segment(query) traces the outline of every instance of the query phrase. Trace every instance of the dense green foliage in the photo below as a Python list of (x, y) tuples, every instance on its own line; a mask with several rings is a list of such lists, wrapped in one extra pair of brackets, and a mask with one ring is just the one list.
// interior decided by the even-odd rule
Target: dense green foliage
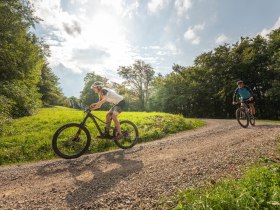
[(150, 108), (152, 110), (162, 111), (174, 113), (181, 113), (186, 116), (207, 117), (232, 117), (234, 112), (235, 107), (231, 105), (233, 93), (236, 87), (236, 81), (242, 79), (253, 90), (256, 102), (257, 114), (259, 118), (269, 118), (280, 119), (280, 70), (279, 66), (280, 54), (280, 28), (270, 33), (267, 39), (258, 35), (254, 38), (241, 38), (240, 42), (230, 46), (227, 44), (220, 46), (209, 52), (203, 53), (196, 58), (192, 67), (185, 67), (174, 64), (173, 68), (173, 72), (165, 76), (158, 76), (154, 82), (154, 91), (149, 102)]
[[(0, 165), (7, 164), (56, 158), (52, 148), (51, 143), (54, 132), (61, 126), (67, 123), (73, 122), (80, 123), (84, 117), (84, 113), (78, 110), (62, 107), (54, 107), (52, 108), (40, 108), (38, 114), (28, 117), (24, 117), (5, 124), (4, 132), (0, 133)], [(138, 112), (125, 112), (120, 115), (120, 120), (124, 119), (133, 121), (138, 127), (141, 142), (157, 139), (171, 133), (194, 128), (203, 125), (203, 122), (193, 119), (186, 119), (179, 115), (174, 115), (170, 114), (153, 112), (154, 113)], [(93, 126), (95, 125), (89, 119), (87, 126), (91, 132), (92, 140), (90, 149), (90, 153), (99, 152), (115, 148), (113, 141), (96, 139), (97, 131)], [(105, 119), (106, 112), (102, 111), (96, 111), (95, 113), (100, 119)]]
[(0, 99), (1, 103), (0, 110), (0, 118), (2, 119), (10, 117), (20, 117), (33, 114), (42, 103), (47, 104), (59, 104), (59, 99), (64, 97), (58, 87), (58, 80), (47, 65), (46, 58), (48, 54), (47, 46), (42, 43), (34, 34), (30, 32), (30, 28), (38, 21), (38, 18), (34, 17), (32, 8), (28, 0), (13, 0), (5, 1), (1, 0), (0, 3), (0, 83)]
[(41, 105), (40, 97), (42, 96), (38, 92), (37, 85), (40, 78), (40, 71), (44, 63), (42, 51), (35, 36), (27, 32), (28, 28), (37, 20), (32, 17), (32, 9), (26, 4), (24, 4), (17, 0), (13, 0), (9, 1), (0, 1), (0, 60), (0, 94), (5, 97), (11, 102), (12, 108), (11, 114), (15, 117), (28, 115), (32, 114), (37, 107)]
[(240, 209), (278, 209), (280, 208), (280, 164), (274, 164), (276, 165), (260, 166), (254, 167), (247, 171), (241, 179), (237, 180), (229, 180), (221, 181), (215, 184), (195, 189), (188, 189), (179, 193), (171, 205), (176, 205), (175, 209), (194, 209), (198, 210), (207, 209), (225, 209), (229, 210)]

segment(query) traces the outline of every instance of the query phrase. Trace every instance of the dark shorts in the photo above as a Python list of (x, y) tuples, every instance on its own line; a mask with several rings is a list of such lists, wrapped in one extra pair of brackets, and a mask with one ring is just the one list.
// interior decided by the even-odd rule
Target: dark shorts
[(243, 103), (244, 102), (248, 104), (254, 104), (254, 99), (250, 100), (249, 101), (249, 97), (248, 99), (243, 99)]
[(120, 113), (121, 113), (125, 106), (125, 100), (120, 101), (118, 104), (117, 104), (112, 107), (109, 111), (109, 113), (113, 113), (114, 111)]

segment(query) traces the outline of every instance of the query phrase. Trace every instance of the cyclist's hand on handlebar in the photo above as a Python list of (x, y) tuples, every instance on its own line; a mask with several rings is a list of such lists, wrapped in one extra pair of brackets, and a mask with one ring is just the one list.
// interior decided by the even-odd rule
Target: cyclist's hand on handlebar
[(94, 103), (92, 104), (88, 107), (92, 110), (93, 110), (97, 109), (96, 104), (97, 103)]
[(251, 97), (250, 96), (249, 101), (252, 101), (253, 99), (253, 97)]
[(234, 101), (233, 100), (232, 104), (235, 105), (238, 103)]

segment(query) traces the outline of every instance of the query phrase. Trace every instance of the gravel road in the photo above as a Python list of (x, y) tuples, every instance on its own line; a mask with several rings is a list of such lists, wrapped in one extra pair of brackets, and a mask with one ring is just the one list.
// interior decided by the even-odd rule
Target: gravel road
[(276, 137), (280, 135), (280, 124), (274, 124), (258, 122), (256, 126), (245, 129), (240, 127), (235, 120), (205, 120), (207, 125), (197, 129), (174, 134), (160, 140), (144, 144), (140, 144), (129, 150), (118, 150), (90, 155), (86, 155), (74, 160), (66, 160), (60, 159), (35, 163), (0, 167), (0, 209), (158, 209), (158, 203), (161, 198), (172, 195), (180, 190), (190, 186), (196, 186), (228, 176), (240, 176), (244, 167), (258, 161), (262, 158), (269, 158), (280, 163), (280, 158), (276, 151)]

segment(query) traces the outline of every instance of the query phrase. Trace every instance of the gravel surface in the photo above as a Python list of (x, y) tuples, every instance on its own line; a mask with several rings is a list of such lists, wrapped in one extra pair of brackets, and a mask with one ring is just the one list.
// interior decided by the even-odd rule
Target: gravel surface
[(245, 129), (240, 127), (235, 120), (205, 120), (208, 125), (194, 130), (178, 133), (157, 141), (137, 145), (133, 148), (128, 150), (118, 150), (90, 155), (86, 155), (74, 160), (66, 160), (60, 159), (35, 163), (0, 167), (0, 209), (158, 209), (158, 203), (161, 198), (172, 195), (180, 190), (190, 186), (196, 186), (211, 181), (211, 182), (229, 175), (235, 177), (241, 175), (243, 167), (258, 161), (262, 158), (268, 158), (279, 162), (280, 158), (276, 151), (276, 137), (280, 135), (280, 125), (261, 122), (257, 122), (256, 126)]

